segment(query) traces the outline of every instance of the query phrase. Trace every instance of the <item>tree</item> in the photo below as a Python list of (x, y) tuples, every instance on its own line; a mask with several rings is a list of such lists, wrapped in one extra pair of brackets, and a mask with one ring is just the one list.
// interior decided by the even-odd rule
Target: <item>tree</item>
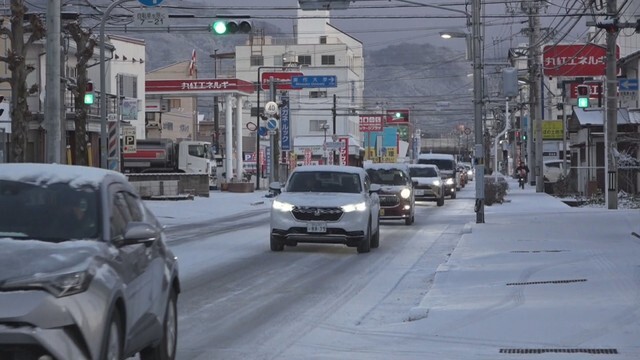
[[(7, 36), (10, 40), (11, 46), (6, 56), (0, 56), (0, 62), (6, 62), (11, 73), (11, 77), (0, 78), (0, 82), (8, 82), (11, 87), (12, 108), (11, 113), (11, 156), (13, 162), (26, 162), (27, 137), (28, 123), (31, 119), (31, 113), (28, 108), (27, 99), (28, 95), (38, 91), (38, 85), (34, 84), (29, 88), (26, 83), (27, 75), (36, 69), (32, 64), (26, 64), (26, 56), (28, 48), (35, 42), (45, 37), (46, 30), (40, 18), (34, 14), (28, 15), (28, 21), (25, 25), (25, 15), (28, 10), (24, 4), (25, 0), (11, 0), (10, 9), (11, 9), (10, 28), (0, 25), (0, 34)], [(29, 33), (31, 34), (25, 43), (25, 35)]]
[(88, 80), (87, 75), (87, 67), (88, 62), (93, 56), (95, 47), (97, 43), (95, 39), (91, 36), (91, 31), (83, 29), (78, 21), (74, 21), (65, 25), (65, 30), (67, 30), (73, 39), (76, 45), (76, 55), (77, 63), (76, 67), (77, 73), (76, 82), (77, 86), (73, 89), (75, 108), (75, 148), (73, 149), (75, 162), (76, 165), (88, 165), (87, 138), (86, 134), (88, 107), (84, 102)]

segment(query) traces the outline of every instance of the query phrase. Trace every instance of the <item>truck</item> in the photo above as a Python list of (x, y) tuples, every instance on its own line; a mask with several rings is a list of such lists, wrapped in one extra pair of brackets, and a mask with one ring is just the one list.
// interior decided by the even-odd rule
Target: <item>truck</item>
[(210, 143), (205, 141), (194, 141), (184, 140), (179, 142), (175, 142), (170, 139), (147, 139), (143, 140), (137, 140), (135, 153), (122, 153), (122, 173), (173, 173), (208, 174), (211, 183), (212, 168), (211, 163)]

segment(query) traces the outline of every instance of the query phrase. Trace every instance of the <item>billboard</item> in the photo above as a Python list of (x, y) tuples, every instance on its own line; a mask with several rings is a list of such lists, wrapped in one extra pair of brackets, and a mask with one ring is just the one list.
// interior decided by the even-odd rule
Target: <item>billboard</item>
[(359, 115), (359, 128), (360, 132), (373, 132), (382, 131), (385, 116), (378, 114), (371, 115)]
[[(543, 47), (543, 74), (546, 76), (564, 76), (571, 77), (594, 76), (604, 76), (606, 73), (606, 47), (588, 43), (583, 44), (561, 45), (547, 45)], [(616, 58), (619, 59), (620, 55), (619, 47), (616, 48)]]

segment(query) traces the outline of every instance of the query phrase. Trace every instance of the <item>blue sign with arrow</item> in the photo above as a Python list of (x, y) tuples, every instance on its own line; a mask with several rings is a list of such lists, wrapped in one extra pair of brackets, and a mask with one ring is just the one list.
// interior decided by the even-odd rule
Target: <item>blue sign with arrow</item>
[(318, 75), (314, 76), (295, 76), (291, 77), (291, 87), (296, 89), (303, 88), (318, 88), (337, 87), (337, 76), (329, 75)]
[(639, 88), (638, 79), (621, 78), (619, 79), (618, 80), (618, 85), (619, 91), (638, 91)]
[(142, 5), (149, 6), (156, 6), (161, 4), (163, 0), (138, 0)]

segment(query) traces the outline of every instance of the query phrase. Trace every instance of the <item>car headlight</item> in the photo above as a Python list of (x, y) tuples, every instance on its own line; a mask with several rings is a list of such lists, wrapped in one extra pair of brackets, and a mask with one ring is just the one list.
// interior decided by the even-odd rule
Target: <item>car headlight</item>
[(409, 198), (411, 194), (411, 190), (407, 188), (401, 189), (400, 196), (405, 199)]
[(32, 278), (13, 281), (9, 281), (1, 287), (6, 290), (20, 290), (43, 289), (55, 296), (59, 298), (76, 294), (86, 291), (93, 277), (93, 272), (87, 271), (81, 271), (71, 273), (54, 275), (37, 278)]
[(435, 186), (439, 187), (440, 185), (441, 187), (442, 182), (439, 180), (434, 180), (432, 184)]
[(447, 180), (446, 178), (445, 184), (448, 185), (453, 185), (454, 183), (454, 182), (453, 178), (448, 178)]
[(346, 213), (357, 211), (365, 211), (367, 207), (365, 202), (360, 202), (362, 203), (343, 205), (345, 206), (341, 206), (342, 211)]
[(286, 212), (292, 211), (294, 207), (294, 205), (285, 202), (277, 201), (279, 200), (274, 200), (272, 205), (272, 209), (281, 211)]
[(468, 175), (472, 175), (473, 173), (473, 171), (472, 170), (468, 170), (467, 173)]

